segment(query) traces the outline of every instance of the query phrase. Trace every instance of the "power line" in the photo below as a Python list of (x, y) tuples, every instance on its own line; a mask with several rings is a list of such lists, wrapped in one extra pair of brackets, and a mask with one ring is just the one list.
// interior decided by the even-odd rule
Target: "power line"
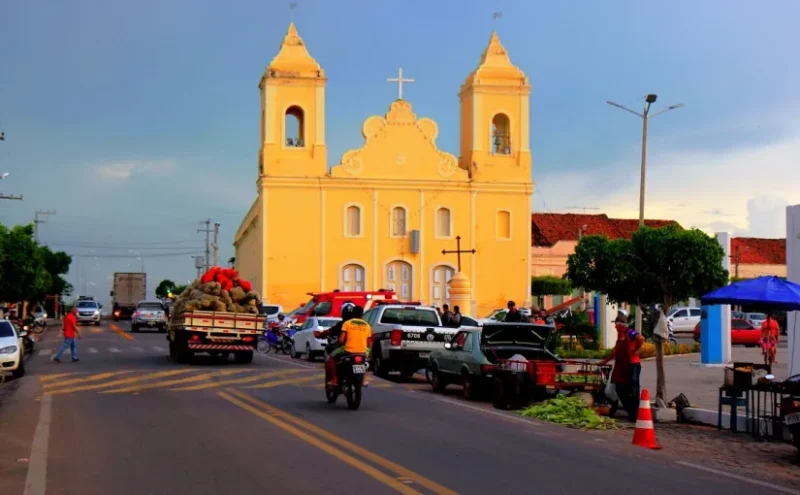
[(69, 241), (59, 242), (54, 242), (53, 245), (67, 245), (79, 247), (106, 248), (114, 249), (115, 248), (130, 249), (143, 248), (150, 248), (162, 246), (168, 246), (172, 245), (177, 246), (184, 244), (187, 244), (184, 249), (203, 245), (196, 240), (177, 240), (175, 241), (160, 241), (148, 242), (137, 244), (125, 242), (113, 243), (78, 242), (73, 243)]
[[(82, 258), (115, 259), (130, 259), (135, 257), (129, 254), (127, 255), (115, 255), (93, 254), (74, 254), (70, 253), (69, 256), (73, 257)], [(136, 256), (138, 258), (146, 258), (169, 257), (189, 256), (197, 254), (197, 251), (185, 251), (187, 252), (169, 253), (148, 254)]]
[(198, 244), (179, 246), (147, 246), (143, 247), (134, 245), (104, 246), (89, 244), (54, 243), (48, 243), (52, 246), (74, 248), (95, 249), (104, 250), (165, 250), (167, 251), (193, 249), (197, 248), (198, 250), (203, 248), (202, 244)]

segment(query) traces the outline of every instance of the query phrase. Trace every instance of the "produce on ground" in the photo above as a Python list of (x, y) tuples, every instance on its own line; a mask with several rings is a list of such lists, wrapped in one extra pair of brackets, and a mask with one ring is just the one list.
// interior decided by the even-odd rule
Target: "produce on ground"
[(564, 395), (559, 395), (540, 404), (532, 406), (519, 412), (522, 416), (535, 418), (575, 428), (588, 429), (616, 429), (616, 422), (610, 418), (599, 416), (594, 409), (587, 407), (585, 403), (581, 398)]
[(212, 311), (259, 314), (260, 296), (252, 290), (252, 284), (247, 280), (240, 278), (237, 270), (218, 267), (213, 267), (189, 286), (175, 301), (173, 315), (181, 315), (187, 311)]

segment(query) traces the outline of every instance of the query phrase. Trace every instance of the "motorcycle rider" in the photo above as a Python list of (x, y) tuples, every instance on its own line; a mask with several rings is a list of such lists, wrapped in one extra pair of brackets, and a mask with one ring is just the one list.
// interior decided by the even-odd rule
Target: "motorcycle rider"
[[(361, 318), (364, 312), (364, 308), (348, 301), (343, 304), (340, 311), (342, 320), (328, 330), (327, 334), (329, 343), (326, 349), (327, 356), (325, 362), (326, 384), (332, 387), (338, 386), (337, 371), (338, 361), (344, 356), (352, 354), (363, 354), (368, 355), (369, 351), (368, 340), (372, 333), (369, 324)], [(367, 387), (367, 380), (365, 375), (362, 386)]]

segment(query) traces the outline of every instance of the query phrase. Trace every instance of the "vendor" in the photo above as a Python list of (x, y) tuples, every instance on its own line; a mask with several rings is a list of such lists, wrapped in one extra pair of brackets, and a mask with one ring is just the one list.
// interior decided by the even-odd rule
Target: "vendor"
[(627, 317), (620, 315), (613, 321), (617, 331), (617, 340), (611, 354), (599, 363), (603, 366), (613, 360), (614, 366), (610, 380), (615, 386), (616, 392), (630, 419), (635, 420), (638, 412), (639, 398), (639, 383), (641, 371), (641, 361), (639, 355), (639, 350), (644, 342), (644, 338), (638, 333), (628, 327)]
[(761, 327), (761, 340), (762, 352), (770, 354), (770, 362), (777, 365), (777, 348), (780, 335), (780, 326), (770, 313), (762, 324)]

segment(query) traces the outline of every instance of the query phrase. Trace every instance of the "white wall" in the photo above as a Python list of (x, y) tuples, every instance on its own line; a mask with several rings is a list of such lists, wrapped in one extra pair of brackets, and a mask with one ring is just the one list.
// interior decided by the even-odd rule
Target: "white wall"
[[(787, 206), (786, 252), (787, 274), (787, 280), (800, 284), (800, 205)], [(800, 340), (795, 332), (800, 331), (800, 312), (789, 312), (787, 320), (788, 347), (789, 357), (789, 375), (800, 374)]]

